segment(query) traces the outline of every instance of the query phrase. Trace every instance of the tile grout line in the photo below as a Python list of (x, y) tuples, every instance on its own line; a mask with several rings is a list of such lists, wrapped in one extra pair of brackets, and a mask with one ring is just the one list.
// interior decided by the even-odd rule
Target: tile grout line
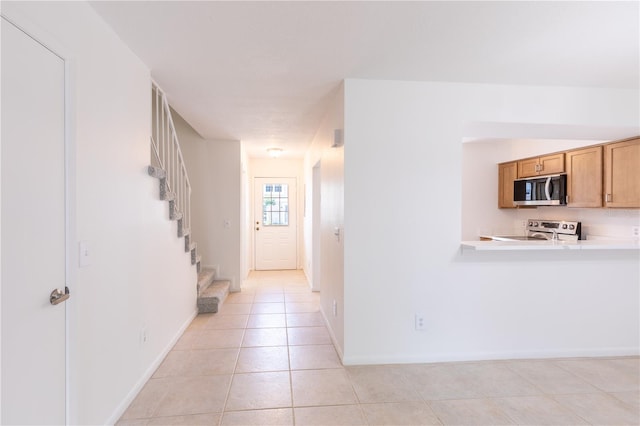
[[(548, 397), (558, 404), (563, 408), (567, 410), (574, 415), (582, 420), (587, 424), (592, 425), (587, 419), (580, 415), (580, 414), (570, 407), (565, 405), (561, 402), (556, 399), (556, 396), (577, 396), (592, 395), (605, 394), (619, 401), (618, 399), (609, 394), (605, 392), (599, 392), (595, 393), (592, 392), (588, 393), (578, 393), (556, 394), (550, 394)], [(628, 404), (623, 404), (626, 405)]]
[[(249, 319), (251, 314), (249, 313), (247, 320), (242, 330), (242, 336), (239, 345), (234, 366), (226, 393), (225, 398), (220, 417), (218, 421), (218, 425), (221, 426), (225, 415), (231, 388), (233, 384), (235, 377), (239, 359), (240, 354), (248, 325)], [(249, 312), (252, 310), (254, 301), (252, 303)], [(253, 299), (255, 301), (255, 293)]]
[[(575, 411), (569, 406), (562, 403), (558, 398), (567, 395), (581, 396), (584, 395), (605, 395), (611, 400), (622, 406), (633, 408), (631, 404), (622, 399), (623, 396), (617, 396), (615, 391), (607, 392), (571, 370), (568, 366), (558, 361), (571, 361), (569, 360), (559, 359), (561, 360), (549, 360), (551, 365), (579, 380), (590, 385), (594, 391), (590, 392), (579, 392), (571, 388), (572, 392), (559, 393), (545, 392), (542, 385), (537, 385), (523, 375), (526, 371), (520, 372), (516, 370), (514, 365), (509, 364), (512, 360), (497, 361), (492, 363), (496, 365), (502, 365), (505, 370), (512, 372), (517, 377), (527, 384), (540, 394), (535, 395), (530, 393), (521, 394), (512, 394), (497, 396), (491, 396), (482, 391), (483, 395), (472, 398), (463, 398), (459, 397), (440, 400), (430, 400), (425, 398), (420, 391), (418, 393), (419, 399), (423, 401), (430, 410), (440, 424), (444, 424), (443, 420), (433, 409), (432, 404), (441, 401), (462, 401), (472, 399), (485, 399), (507, 419), (514, 422), (513, 417), (502, 409), (498, 402), (502, 399), (518, 399), (534, 397), (547, 398), (557, 404), (566, 412), (570, 413), (578, 419), (590, 424), (586, 419)], [(256, 293), (254, 293), (253, 301), (249, 303), (249, 313), (243, 327), (234, 326), (233, 328), (242, 329), (241, 338), (230, 377), (230, 381), (227, 388), (219, 418), (217, 424), (222, 426), (225, 414), (233, 413), (237, 411), (256, 411), (253, 409), (240, 409), (227, 412), (228, 402), (230, 398), (230, 390), (237, 375), (239, 375), (239, 356), (243, 348), (244, 339), (249, 329), (251, 314), (256, 303), (255, 297)], [(289, 383), (291, 392), (290, 397), (290, 412), (292, 424), (296, 425), (296, 420), (293, 389), (292, 364), (291, 351), (294, 347), (319, 345), (321, 343), (312, 343), (300, 345), (290, 345), (289, 332), (290, 325), (289, 322), (297, 320), (289, 320), (288, 316), (295, 313), (289, 313), (286, 299), (288, 287), (279, 287), (284, 295), (284, 323), (287, 351), (286, 349), (289, 377)], [(355, 388), (355, 383), (346, 369), (344, 370), (355, 398), (354, 404), (357, 404), (362, 420), (366, 425), (369, 421), (364, 410), (367, 408), (367, 403), (363, 403)], [(268, 282), (263, 290), (267, 291), (276, 286), (276, 282)], [(195, 349), (190, 347), (185, 350), (190, 353), (196, 351), (208, 349), (206, 348)], [(323, 407), (314, 405), (305, 405), (297, 408), (303, 408), (307, 407), (314, 408)], [(272, 410), (279, 407), (266, 407), (258, 410)], [(306, 391), (307, 383), (300, 384), (303, 391)], [(336, 352), (336, 347), (333, 341), (329, 343)], [(379, 403), (385, 404), (395, 402), (386, 400)], [(478, 362), (471, 362), (471, 364), (484, 364), (483, 360)], [(315, 325), (303, 325), (299, 327), (315, 327)], [(251, 287), (252, 291), (257, 289), (259, 291), (261, 287)], [(150, 421), (154, 418), (159, 418), (158, 416), (144, 419)], [(332, 367), (326, 367), (324, 368), (312, 368), (315, 369), (327, 369)], [(628, 357), (637, 361), (638, 357)], [(174, 414), (166, 416), (162, 417), (173, 417)], [(336, 405), (349, 405), (347, 404), (333, 404)], [(306, 303), (304, 302), (291, 302), (294, 303)], [(291, 309), (297, 310), (295, 306)], [(304, 312), (294, 312), (301, 314)], [(615, 360), (620, 357), (614, 357)], [(156, 410), (160, 409), (156, 406)], [(199, 414), (195, 412), (193, 415)], [(198, 330), (204, 330), (199, 328)]]
[[(545, 390), (544, 389), (525, 377), (525, 376), (521, 374), (509, 365), (509, 362), (505, 362), (503, 365), (505, 366), (508, 371), (510, 371), (530, 385), (535, 389), (540, 392), (540, 395), (545, 396), (549, 395), (545, 392)], [(536, 396), (534, 395), (523, 395), (526, 396)]]
[[(556, 393), (547, 393), (542, 389), (510, 367), (508, 363), (504, 365), (509, 369), (541, 391), (542, 396), (546, 397), (558, 404), (562, 408), (573, 414), (578, 418), (584, 421), (588, 424), (590, 424), (587, 420), (578, 413), (555, 398), (555, 396), (560, 395), (576, 395), (593, 394), (593, 392), (583, 393), (574, 393), (576, 392), (558, 394)], [(597, 393), (606, 393), (606, 392), (594, 384), (587, 380), (581, 377), (564, 367), (560, 365), (555, 361), (551, 361), (551, 365), (556, 367), (577, 379), (592, 386), (595, 390), (600, 391)], [(511, 396), (510, 398), (519, 397), (517, 396)]]
[(283, 295), (285, 302), (284, 306), (285, 326), (285, 333), (287, 341), (287, 355), (289, 368), (288, 372), (289, 374), (290, 396), (291, 406), (292, 426), (296, 424), (295, 412), (294, 403), (294, 390), (292, 374), (291, 363), (291, 357), (289, 337), (289, 332), (288, 330), (289, 326), (287, 316), (287, 312), (286, 295), (283, 288)]
[[(561, 365), (561, 364), (558, 360), (554, 360), (551, 364), (555, 366), (569, 374), (586, 383), (598, 390), (598, 391), (606, 393), (606, 391), (599, 386), (593, 383), (589, 380), (583, 377), (572, 371), (565, 366)], [(574, 360), (566, 360), (567, 362), (571, 362)], [(565, 360), (560, 360), (560, 361), (564, 361)]]
[[(350, 385), (351, 385), (351, 389), (355, 398), (358, 409), (360, 413), (361, 417), (367, 425), (370, 424), (363, 407), (362, 402), (355, 388), (352, 378), (347, 369), (343, 364), (343, 370), (346, 375)], [(335, 346), (334, 349), (335, 351)]]

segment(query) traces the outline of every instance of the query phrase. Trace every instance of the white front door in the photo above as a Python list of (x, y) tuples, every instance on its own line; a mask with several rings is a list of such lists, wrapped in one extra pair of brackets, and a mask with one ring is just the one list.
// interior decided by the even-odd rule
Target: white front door
[(64, 294), (66, 261), (65, 141), (65, 62), (32, 38), (2, 18), (1, 41), (1, 219), (2, 381), (2, 424), (65, 424), (66, 362), (65, 302), (54, 305), (49, 301), (52, 290), (59, 288)]
[(296, 195), (296, 178), (255, 178), (254, 196), (255, 200), (254, 206), (255, 270), (276, 270), (297, 269), (297, 238)]

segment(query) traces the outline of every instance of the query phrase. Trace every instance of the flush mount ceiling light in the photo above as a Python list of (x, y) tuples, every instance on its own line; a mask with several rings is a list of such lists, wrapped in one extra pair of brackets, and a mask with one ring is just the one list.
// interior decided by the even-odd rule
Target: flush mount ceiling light
[(281, 154), (283, 150), (280, 148), (268, 148), (267, 151), (270, 157), (274, 158), (278, 158)]

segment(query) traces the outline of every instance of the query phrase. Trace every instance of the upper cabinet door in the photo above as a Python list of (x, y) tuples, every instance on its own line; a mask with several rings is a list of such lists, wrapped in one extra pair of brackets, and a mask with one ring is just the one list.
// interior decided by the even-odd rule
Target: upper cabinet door
[(602, 146), (596, 146), (587, 148), (570, 151), (566, 153), (566, 162), (568, 207), (602, 207)]
[(523, 178), (537, 176), (538, 174), (539, 163), (538, 158), (529, 159), (518, 161), (517, 166), (517, 174), (518, 178)]
[(540, 157), (539, 162), (540, 166), (539, 175), (546, 175), (564, 173), (565, 169), (565, 160), (564, 153), (560, 153), (547, 156)]
[(605, 207), (618, 208), (640, 208), (640, 137), (616, 143), (608, 144), (604, 146), (604, 184), (605, 188), (604, 201)]
[(522, 160), (518, 161), (518, 178), (522, 178), (563, 173), (565, 169), (564, 158), (564, 152), (556, 154)]
[(516, 179), (517, 171), (517, 162), (510, 162), (512, 163), (499, 164), (499, 175), (498, 198), (498, 208), (515, 208), (513, 200), (514, 180)]

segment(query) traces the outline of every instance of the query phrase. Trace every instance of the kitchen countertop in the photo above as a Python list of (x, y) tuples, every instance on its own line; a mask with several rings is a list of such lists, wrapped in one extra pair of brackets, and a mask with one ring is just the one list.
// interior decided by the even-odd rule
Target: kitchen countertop
[(600, 240), (580, 240), (576, 242), (564, 241), (553, 241), (549, 240), (539, 241), (528, 240), (524, 241), (461, 241), (461, 247), (463, 250), (467, 249), (481, 251), (504, 251), (527, 250), (640, 250), (640, 241), (636, 240), (611, 240), (604, 239)]

